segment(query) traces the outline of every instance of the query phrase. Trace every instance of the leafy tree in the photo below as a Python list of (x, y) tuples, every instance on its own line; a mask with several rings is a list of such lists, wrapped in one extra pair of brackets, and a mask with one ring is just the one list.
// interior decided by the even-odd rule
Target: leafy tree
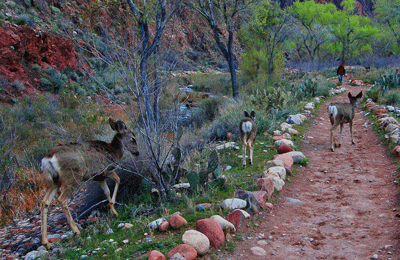
[[(291, 16), (283, 10), (281, 10), (278, 4), (270, 4), (269, 0), (265, 0), (261, 5), (254, 5), (253, 8), (255, 14), (252, 21), (245, 27), (241, 29), (240, 34), (242, 40), (249, 51), (241, 56), (247, 66), (248, 70), (252, 70), (253, 77), (258, 78), (260, 71), (265, 66), (268, 75), (272, 75), (276, 66), (277, 56), (283, 52), (282, 45), (292, 32), (290, 24), (291, 22)], [(251, 68), (253, 65), (254, 69)]]
[(375, 3), (375, 12), (377, 15), (377, 19), (386, 23), (388, 27), (390, 32), (394, 37), (396, 41), (397, 45), (396, 47), (395, 45), (395, 51), (400, 51), (400, 0), (376, 0)]
[(334, 13), (335, 19), (333, 22), (333, 33), (341, 45), (341, 53), (340, 57), (343, 64), (351, 57), (356, 57), (361, 55), (372, 51), (371, 44), (374, 36), (378, 33), (378, 29), (371, 25), (371, 20), (367, 17), (359, 15), (355, 15), (354, 12), (356, 5), (355, 0), (344, 0), (341, 5), (342, 5), (343, 9), (338, 11)]
[[(234, 98), (239, 98), (238, 84), (237, 79), (233, 45), (234, 44), (234, 40), (236, 20), (240, 13), (244, 12), (252, 2), (254, 0), (244, 0), (240, 1), (234, 0), (196, 0), (191, 3), (190, 0), (185, 3), (195, 10), (205, 18), (213, 32), (214, 38), (218, 47), (222, 53), (228, 64), (231, 76), (232, 90), (232, 94)], [(224, 31), (228, 32), (226, 37)]]
[(319, 52), (323, 44), (332, 39), (331, 35), (332, 29), (330, 25), (334, 19), (334, 14), (337, 8), (332, 4), (319, 4), (312, 0), (303, 2), (297, 1), (287, 10), (296, 18), (297, 24), (297, 36), (298, 40), (297, 43), (306, 50), (306, 52), (312, 61), (314, 61), (315, 57), (319, 56)]

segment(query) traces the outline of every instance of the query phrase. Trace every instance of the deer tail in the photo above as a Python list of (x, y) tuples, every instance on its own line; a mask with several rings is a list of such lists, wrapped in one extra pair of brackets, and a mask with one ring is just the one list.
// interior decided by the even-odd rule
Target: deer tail
[(59, 179), (59, 174), (54, 164), (58, 165), (57, 164), (57, 162), (54, 157), (50, 158), (43, 158), (41, 167), (42, 173), (47, 182), (50, 182), (57, 183)]
[(248, 121), (244, 122), (243, 122), (242, 126), (242, 130), (243, 132), (248, 134), (249, 133), (251, 132), (253, 127), (252, 122)]
[(332, 104), (328, 107), (328, 112), (330, 116), (335, 117), (337, 116), (338, 112), (338, 110), (336, 106)]

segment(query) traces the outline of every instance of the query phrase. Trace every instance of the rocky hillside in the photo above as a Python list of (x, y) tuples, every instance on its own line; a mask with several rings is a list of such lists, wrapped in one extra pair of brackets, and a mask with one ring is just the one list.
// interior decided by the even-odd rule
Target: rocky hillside
[[(69, 35), (79, 34), (89, 30), (94, 31), (99, 35), (132, 40), (136, 38), (135, 32), (128, 30), (134, 21), (126, 2), (118, 3), (76, 0), (78, 1), (42, 0), (13, 0), (0, 3), (0, 80), (2, 87), (0, 91), (0, 102), (15, 102), (15, 98), (25, 95), (31, 96), (46, 89), (46, 79), (51, 80), (55, 73), (45, 73), (49, 66), (58, 71), (72, 70), (83, 76), (90, 70), (90, 66), (80, 54), (79, 49)], [(204, 19), (186, 7), (182, 7), (168, 24), (161, 44), (164, 60), (176, 64), (176, 69), (189, 70), (195, 70), (201, 67), (217, 67), (222, 70), (226, 68), (225, 61), (221, 58), (220, 53), (214, 42), (212, 33)], [(358, 12), (363, 14), (370, 13), (372, 9), (372, 0), (358, 2)], [(70, 74), (66, 74), (64, 84), (71, 84), (77, 80)], [(280, 3), (283, 8), (292, 5), (292, 0), (282, 0)], [(334, 4), (340, 8), (340, 0), (332, 0)], [(240, 43), (236, 42), (235, 47), (240, 54)]]

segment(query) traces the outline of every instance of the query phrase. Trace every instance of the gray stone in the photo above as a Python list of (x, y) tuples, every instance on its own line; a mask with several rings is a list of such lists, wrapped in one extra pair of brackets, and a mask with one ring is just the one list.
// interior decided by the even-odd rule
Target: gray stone
[(275, 145), (278, 147), (284, 144), (286, 144), (292, 147), (295, 147), (293, 141), (285, 139), (283, 139), (275, 141)]
[(146, 226), (149, 228), (154, 229), (158, 229), (161, 224), (162, 223), (167, 221), (163, 218), (159, 218), (159, 219), (153, 221)]
[(266, 164), (266, 167), (269, 168), (277, 166), (285, 167), (284, 162), (281, 160), (270, 160), (272, 161), (268, 161)]
[(283, 187), (285, 184), (285, 182), (279, 177), (267, 176), (268, 179), (269, 177), (272, 181), (274, 185), (274, 188), (279, 191), (281, 191)]
[(267, 170), (267, 176), (272, 174), (276, 174), (283, 180), (287, 179), (286, 178), (286, 171), (285, 167), (281, 166), (277, 166), (269, 168)]
[(32, 251), (25, 255), (25, 256), (24, 260), (32, 260), (40, 258), (47, 259), (49, 258), (50, 254), (46, 250), (42, 250), (40, 251)]
[(301, 125), (303, 122), (298, 115), (291, 115), (287, 118), (286, 122), (289, 124), (292, 124)]
[(246, 201), (247, 205), (246, 210), (247, 211), (251, 214), (253, 214), (257, 213), (260, 209), (260, 204), (256, 198), (255, 198), (254, 194), (248, 191), (240, 190), (236, 192), (235, 197)]
[(227, 199), (223, 201), (220, 205), (223, 208), (232, 210), (237, 209), (242, 209), (246, 207), (247, 203), (247, 202), (241, 199), (235, 198), (233, 199)]
[(298, 151), (294, 151), (286, 153), (291, 156), (294, 162), (295, 163), (303, 161), (306, 157), (305, 156), (302, 152)]

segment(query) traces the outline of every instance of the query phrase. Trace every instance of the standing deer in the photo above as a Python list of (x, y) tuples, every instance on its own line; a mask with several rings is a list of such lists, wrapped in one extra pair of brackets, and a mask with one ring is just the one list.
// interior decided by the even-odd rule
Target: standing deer
[(255, 113), (253, 110), (249, 116), (248, 111), (244, 111), (245, 118), (241, 120), (240, 125), (241, 140), (242, 144), (243, 168), (247, 167), (246, 166), (246, 150), (248, 147), (249, 151), (249, 164), (251, 165), (253, 162), (253, 152), (256, 134), (257, 132), (257, 126), (254, 120), (255, 120)]
[[(49, 150), (42, 160), (41, 169), (46, 191), (44, 198), (41, 204), (41, 223), (42, 243), (48, 250), (50, 246), (47, 235), (47, 217), (48, 209), (52, 200), (58, 191), (62, 190), (57, 200), (61, 207), (74, 234), (81, 235), (78, 227), (71, 215), (67, 204), (69, 198), (75, 190), (77, 190), (83, 182), (92, 179), (98, 182), (102, 188), (109, 202), (111, 213), (118, 216), (118, 214), (114, 207), (115, 202), (120, 179), (116, 173), (115, 168), (122, 158), (124, 147), (133, 155), (138, 156), (139, 154), (134, 133), (129, 130), (121, 120), (114, 120), (110, 118), (109, 123), (112, 129), (117, 132), (110, 143), (97, 140), (91, 141), (84, 141), (66, 144), (61, 144)], [(106, 178), (112, 178), (115, 182), (115, 186), (112, 197), (110, 197), (110, 191), (106, 182)]]
[[(329, 116), (332, 126), (330, 130), (331, 134), (331, 151), (333, 152), (335, 147), (341, 147), (342, 134), (343, 130), (343, 126), (345, 123), (349, 123), (350, 127), (351, 138), (352, 144), (355, 144), (353, 137), (353, 121), (355, 113), (355, 109), (357, 105), (357, 99), (362, 98), (362, 90), (357, 96), (353, 96), (349, 91), (348, 96), (350, 103), (331, 103), (328, 109)], [(337, 144), (334, 134), (334, 130), (336, 129), (339, 124), (340, 126), (340, 135), (339, 144)]]

